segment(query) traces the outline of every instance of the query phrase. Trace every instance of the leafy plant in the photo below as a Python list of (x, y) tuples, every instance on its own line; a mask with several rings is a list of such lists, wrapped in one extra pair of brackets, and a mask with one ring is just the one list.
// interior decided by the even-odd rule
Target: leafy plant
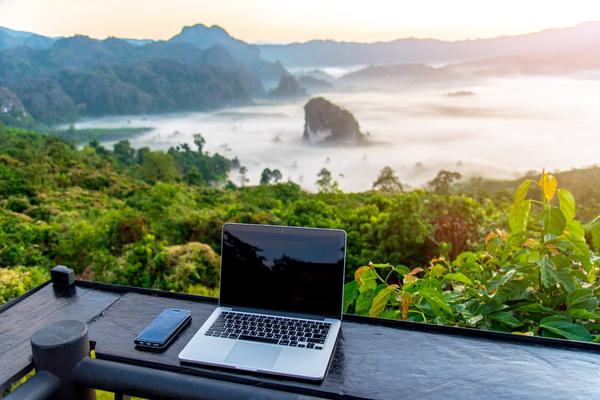
[[(497, 229), (486, 235), (485, 250), (462, 252), (451, 261), (441, 257), (433, 259), (425, 266), (414, 268), (398, 265), (370, 263), (356, 270), (353, 281), (345, 284), (344, 311), (369, 316), (498, 330), (530, 335), (537, 335), (587, 341), (593, 340), (600, 341), (600, 319), (597, 276), (600, 263), (585, 241), (585, 231), (581, 223), (576, 220), (576, 206), (574, 197), (569, 191), (558, 187), (556, 177), (544, 172), (540, 181), (526, 180), (516, 190), (508, 216), (508, 231)], [(528, 194), (532, 186), (539, 186), (541, 199), (530, 199)]]

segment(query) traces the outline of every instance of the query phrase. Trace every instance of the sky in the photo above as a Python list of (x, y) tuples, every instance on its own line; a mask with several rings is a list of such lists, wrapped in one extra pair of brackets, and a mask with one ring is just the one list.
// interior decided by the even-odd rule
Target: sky
[(215, 0), (211, 1), (199, 0), (0, 0), (0, 26), (52, 36), (68, 36), (82, 34), (97, 38), (112, 36), (132, 38), (167, 39), (178, 33), (183, 26), (199, 23), (220, 25), (235, 37), (251, 42), (285, 43), (318, 39), (367, 42), (392, 40), (405, 37), (434, 38), (449, 40), (471, 39), (533, 32), (548, 28), (560, 28), (600, 19), (600, 1), (594, 0), (333, 0)]

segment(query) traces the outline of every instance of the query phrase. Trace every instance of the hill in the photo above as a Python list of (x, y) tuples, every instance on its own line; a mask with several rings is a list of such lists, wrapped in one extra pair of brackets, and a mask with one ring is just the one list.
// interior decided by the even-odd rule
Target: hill
[(5, 87), (0, 86), (0, 124), (15, 126), (34, 126), (33, 120), (20, 101), (15, 94)]
[[(600, 166), (591, 166), (591, 167), (562, 171), (555, 171), (553, 174), (561, 184), (561, 186), (571, 191), (578, 201), (577, 206), (577, 214), (579, 219), (584, 222), (588, 222), (597, 216), (600, 209), (600, 188), (597, 183), (600, 182)], [(499, 180), (476, 178), (460, 183), (457, 188), (461, 191), (472, 196), (489, 196), (495, 199), (499, 202), (511, 202), (513, 192), (525, 178), (530, 178), (537, 181), (541, 178), (539, 172), (531, 172), (520, 178), (513, 180)]]
[(545, 75), (567, 74), (588, 71), (597, 71), (600, 67), (600, 37), (596, 43), (581, 45), (577, 42), (572, 48), (549, 51), (537, 51), (524, 54), (490, 58), (472, 62), (458, 64), (447, 67), (456, 72), (484, 76), (492, 76), (526, 74)]
[(352, 113), (322, 97), (316, 97), (309, 100), (304, 106), (305, 116), (305, 123), (303, 135), (304, 140), (312, 144), (317, 144), (321, 143), (330, 144), (336, 144), (355, 145), (367, 142), (366, 137), (361, 131), (358, 123)]
[(217, 45), (223, 47), (234, 58), (247, 69), (251, 71), (257, 76), (266, 84), (270, 85), (274, 82), (277, 82), (286, 71), (280, 63), (264, 61), (261, 57), (260, 50), (255, 46), (238, 39), (232, 37), (221, 27), (214, 25), (210, 27), (203, 24), (195, 24), (197, 25), (184, 27), (180, 33), (169, 40), (169, 42), (178, 43), (186, 43), (191, 44), (201, 49), (205, 50)]
[(408, 38), (385, 42), (368, 43), (348, 42), (340, 42), (328, 40), (315, 40), (302, 43), (295, 43), (284, 45), (263, 45), (259, 46), (263, 58), (270, 61), (280, 61), (286, 66), (327, 66), (418, 63), (434, 64), (460, 62), (511, 55), (526, 54), (532, 52), (551, 52), (569, 49), (575, 44), (582, 46), (592, 45), (600, 40), (600, 22), (589, 22), (568, 28), (544, 30), (536, 33), (512, 36), (505, 36), (489, 39), (450, 41)]
[(424, 64), (401, 64), (399, 65), (389, 65), (369, 66), (342, 76), (335, 82), (343, 85), (355, 87), (359, 86), (378, 87), (389, 89), (391, 85), (396, 85), (401, 84), (404, 86), (417, 84), (421, 85), (426, 84), (428, 85), (443, 82), (456, 82), (466, 79), (467, 75), (458, 70), (453, 69), (446, 67), (435, 68)]
[(232, 57), (223, 46), (217, 45), (202, 51), (189, 43), (167, 42), (154, 42), (143, 46), (132, 45), (128, 41), (114, 38), (95, 40), (81, 35), (70, 38), (60, 39), (47, 49), (37, 49), (22, 47), (5, 50), (0, 53), (0, 84), (11, 90), (35, 120), (48, 124), (71, 122), (81, 116), (92, 116), (118, 114), (156, 113), (187, 110), (207, 110), (247, 102), (253, 97), (264, 95), (264, 88), (257, 76)]
[(55, 39), (33, 33), (27, 32), (17, 31), (2, 27), (0, 27), (0, 51), (4, 49), (24, 46), (32, 48), (46, 48), (51, 46)]

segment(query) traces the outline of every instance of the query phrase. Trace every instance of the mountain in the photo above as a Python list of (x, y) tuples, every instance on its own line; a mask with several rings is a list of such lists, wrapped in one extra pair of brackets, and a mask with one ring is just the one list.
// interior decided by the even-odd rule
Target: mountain
[(425, 84), (427, 85), (448, 82), (455, 83), (465, 79), (467, 75), (458, 70), (448, 67), (443, 67), (436, 68), (423, 64), (401, 64), (397, 65), (377, 65), (369, 66), (342, 76), (335, 83), (346, 86), (359, 87), (379, 88), (388, 89), (394, 85), (403, 85), (403, 87), (416, 84), (421, 85)]
[(368, 43), (342, 42), (327, 40), (316, 40), (303, 43), (296, 43), (284, 45), (259, 45), (263, 59), (270, 61), (279, 61), (286, 66), (325, 66), (418, 63), (425, 63), (429, 64), (462, 62), (495, 57), (523, 54), (531, 52), (546, 52), (566, 50), (574, 45), (581, 46), (591, 45), (600, 42), (600, 22), (588, 22), (573, 27), (558, 29), (552, 29), (530, 34), (485, 39), (452, 41), (408, 38), (385, 42)]
[(111, 114), (157, 113), (177, 111), (206, 110), (248, 102), (252, 97), (265, 95), (265, 89), (256, 75), (230, 55), (220, 44), (204, 50), (188, 43), (164, 41), (150, 43), (142, 46), (130, 44), (127, 40), (113, 38), (98, 40), (83, 36), (57, 39), (51, 47), (44, 49), (18, 47), (5, 50), (0, 53), (0, 85), (4, 86), (17, 96), (29, 113), (38, 121), (49, 124), (71, 122), (81, 116), (97, 116)]
[(0, 86), (0, 123), (7, 125), (15, 125), (27, 127), (33, 127), (33, 120), (20, 101), (15, 94), (5, 87)]
[(51, 46), (55, 39), (48, 37), (32, 33), (12, 30), (4, 27), (0, 27), (0, 50), (16, 47), (23, 46), (34, 48), (46, 48)]
[(316, 97), (309, 100), (304, 106), (305, 114), (305, 125), (303, 135), (303, 139), (312, 144), (338, 144), (353, 145), (366, 142), (366, 136), (361, 132), (357, 121), (351, 112), (333, 103), (322, 97)]
[(270, 92), (270, 96), (277, 98), (283, 98), (300, 97), (308, 95), (305, 90), (292, 75), (286, 74), (281, 76), (278, 86)]
[(189, 43), (201, 49), (207, 49), (216, 45), (221, 45), (235, 58), (239, 60), (247, 60), (260, 58), (260, 50), (254, 46), (247, 43), (241, 40), (236, 39), (231, 36), (222, 28), (216, 25), (208, 27), (203, 24), (196, 24), (198, 25), (184, 27), (180, 33), (169, 40), (171, 42), (180, 42)]
[(526, 74), (547, 75), (576, 73), (586, 71), (596, 71), (600, 69), (600, 40), (596, 43), (584, 45), (575, 44), (570, 48), (556, 51), (536, 52), (511, 56), (496, 57), (472, 62), (458, 64), (446, 67), (457, 72), (466, 73), (474, 75), (494, 76), (516, 74)]
[(201, 49), (208, 49), (217, 45), (223, 47), (233, 57), (240, 63), (255, 74), (267, 85), (272, 85), (278, 82), (280, 77), (287, 72), (279, 62), (268, 62), (261, 58), (261, 53), (257, 46), (252, 45), (231, 36), (221, 27), (214, 25), (209, 27), (202, 24), (184, 27), (180, 33), (169, 40), (169, 42), (178, 43), (187, 43), (195, 46)]
[(302, 76), (297, 79), (301, 87), (308, 90), (313, 91), (319, 91), (324, 90), (331, 89), (335, 86), (331, 82), (311, 76)]

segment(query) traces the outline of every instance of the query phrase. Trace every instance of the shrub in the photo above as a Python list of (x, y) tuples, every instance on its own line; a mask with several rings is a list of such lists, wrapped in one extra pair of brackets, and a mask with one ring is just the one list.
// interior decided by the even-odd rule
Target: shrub
[(13, 298), (21, 295), (45, 282), (50, 278), (47, 269), (35, 267), (31, 268), (24, 267), (4, 268), (0, 267), (0, 304), (2, 304)]
[[(600, 340), (600, 319), (598, 291), (596, 281), (600, 265), (599, 259), (591, 252), (585, 240), (583, 227), (575, 218), (575, 200), (569, 191), (557, 188), (557, 181), (552, 175), (543, 174), (539, 183), (526, 179), (517, 190), (508, 217), (509, 231), (495, 230), (486, 236), (486, 250), (461, 252), (452, 262), (441, 257), (431, 260), (427, 265), (411, 268), (404, 265), (370, 264), (357, 269), (354, 275), (355, 280), (346, 284), (344, 298), (344, 310), (370, 316), (473, 327), (586, 341)], [(542, 196), (540, 200), (529, 199), (527, 195), (531, 185), (540, 186)], [(532, 213), (532, 207), (538, 207), (537, 213)]]

